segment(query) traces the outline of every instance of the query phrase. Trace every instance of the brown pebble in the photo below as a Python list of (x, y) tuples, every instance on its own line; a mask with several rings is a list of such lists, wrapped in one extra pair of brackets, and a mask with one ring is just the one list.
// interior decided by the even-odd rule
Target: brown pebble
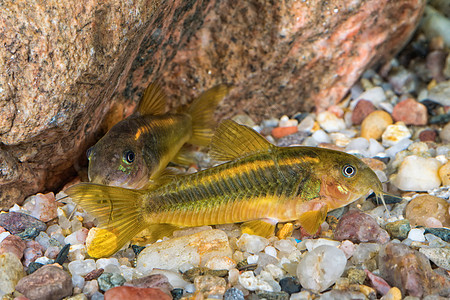
[(142, 288), (157, 288), (161, 290), (167, 294), (170, 295), (170, 291), (173, 290), (173, 286), (169, 283), (168, 279), (165, 275), (161, 274), (152, 274), (154, 275), (149, 275), (141, 278), (135, 279), (132, 280), (125, 283), (124, 286), (130, 286)]
[(57, 300), (72, 295), (72, 278), (68, 273), (60, 268), (53, 265), (48, 265), (42, 267), (30, 275), (22, 278), (16, 285), (16, 290), (31, 299), (40, 299)]
[(420, 141), (426, 142), (428, 141), (433, 142), (436, 140), (437, 134), (435, 130), (427, 129), (420, 132), (419, 137)]
[(401, 121), (408, 125), (426, 125), (428, 121), (428, 115), (426, 107), (422, 104), (411, 98), (402, 101), (397, 104), (394, 108), (392, 114), (393, 119), (397, 122)]
[(86, 274), (84, 278), (85, 280), (86, 281), (90, 281), (96, 279), (101, 275), (103, 274), (104, 270), (103, 268), (99, 268), (99, 269), (92, 270), (92, 271)]
[(376, 109), (372, 102), (365, 100), (360, 100), (356, 105), (353, 111), (352, 116), (352, 123), (355, 125), (360, 125), (365, 118), (371, 113), (376, 110)]

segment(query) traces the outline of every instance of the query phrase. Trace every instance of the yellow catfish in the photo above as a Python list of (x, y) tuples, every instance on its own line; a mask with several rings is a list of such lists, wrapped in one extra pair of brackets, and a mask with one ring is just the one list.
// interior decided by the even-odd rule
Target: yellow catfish
[(87, 153), (89, 161), (88, 171), (89, 181), (96, 183), (131, 188), (140, 189), (152, 183), (154, 179), (158, 177), (170, 161), (186, 164), (190, 163), (186, 153), (182, 148), (185, 143), (207, 146), (210, 142), (213, 132), (213, 114), (217, 105), (229, 91), (229, 87), (225, 85), (218, 85), (208, 90), (199, 96), (185, 112), (165, 113), (166, 98), (161, 88), (156, 84), (150, 84), (144, 93), (138, 109), (138, 114), (130, 116), (113, 126)]
[(329, 211), (349, 204), (372, 190), (382, 198), (382, 184), (376, 175), (368, 166), (355, 156), (342, 152), (328, 149), (311, 147), (277, 147), (250, 128), (226, 119), (220, 124), (213, 138), (210, 153), (214, 159), (228, 162), (193, 174), (162, 177), (157, 185), (145, 190), (132, 190), (95, 184), (83, 183), (69, 188), (65, 191), (75, 202), (98, 218), (103, 231), (96, 240), (91, 243), (88, 252), (93, 258), (111, 255), (118, 250), (138, 233), (145, 229), (157, 238), (180, 227), (244, 222), (242, 231), (265, 236), (272, 234), (276, 223), (297, 220), (308, 233), (315, 233)]

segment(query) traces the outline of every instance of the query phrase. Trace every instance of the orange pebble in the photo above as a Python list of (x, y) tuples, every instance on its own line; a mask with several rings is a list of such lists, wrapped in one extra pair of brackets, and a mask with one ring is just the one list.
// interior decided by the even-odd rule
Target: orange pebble
[(271, 133), (274, 138), (278, 139), (285, 136), (292, 134), (297, 132), (298, 130), (297, 126), (290, 126), (288, 127), (277, 127), (273, 129)]

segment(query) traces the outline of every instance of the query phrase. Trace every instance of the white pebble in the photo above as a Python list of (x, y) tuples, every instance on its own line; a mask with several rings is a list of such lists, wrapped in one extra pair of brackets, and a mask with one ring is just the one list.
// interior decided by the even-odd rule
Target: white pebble
[(213, 270), (229, 270), (236, 267), (236, 261), (226, 256), (214, 256), (206, 262), (205, 267), (206, 267)]
[(279, 127), (287, 127), (296, 126), (298, 125), (298, 121), (295, 119), (289, 119), (289, 117), (285, 115), (280, 118)]
[(153, 269), (148, 275), (161, 274), (165, 275), (168, 279), (169, 283), (175, 288), (182, 288), (184, 289), (189, 283), (183, 279), (182, 275), (180, 273), (168, 270), (157, 269)]
[(83, 277), (79, 275), (73, 274), (72, 277), (72, 281), (73, 287), (77, 287), (81, 289), (83, 289), (84, 285), (85, 285), (85, 281)]
[(77, 275), (84, 276), (90, 272), (96, 269), (96, 264), (94, 259), (88, 259), (86, 260), (79, 260), (73, 261), (68, 264), (68, 268), (71, 274), (75, 274)]
[(366, 151), (369, 146), (369, 142), (366, 138), (360, 137), (359, 137), (350, 141), (346, 146), (345, 151), (358, 150), (356, 151), (362, 152)]
[(247, 260), (248, 264), (256, 264), (258, 262), (259, 256), (257, 255), (249, 255), (251, 256), (247, 257)]
[(0, 243), (7, 237), (11, 234), (7, 231), (4, 232), (0, 233)]
[(328, 135), (324, 130), (321, 129), (316, 131), (312, 134), (312, 138), (318, 143), (330, 143), (331, 141), (330, 137)]
[(285, 271), (281, 268), (273, 264), (269, 264), (263, 269), (268, 272), (269, 272), (273, 279), (279, 280), (282, 279), (285, 275)]
[(255, 254), (262, 251), (267, 245), (268, 247), (269, 242), (267, 239), (256, 235), (252, 235), (245, 233), (237, 240), (236, 244), (239, 248), (239, 250), (244, 252), (246, 251), (250, 253)]
[(323, 291), (335, 283), (338, 278), (343, 274), (347, 261), (346, 257), (343, 251), (333, 246), (322, 245), (307, 253), (299, 263), (297, 269), (297, 275), (303, 288), (313, 290), (311, 291), (319, 292)]
[(424, 234), (425, 229), (423, 228), (414, 228), (410, 230), (408, 234), (408, 239), (413, 240), (411, 241), (421, 242), (425, 242), (426, 240)]
[(373, 157), (379, 154), (379, 153), (383, 153), (385, 150), (385, 149), (379, 142), (372, 138), (369, 141), (368, 151), (369, 153), (369, 157)]
[(359, 100), (363, 99), (372, 102), (373, 106), (379, 107), (380, 103), (384, 102), (387, 99), (384, 91), (382, 87), (375, 87), (370, 89), (369, 89), (359, 95), (357, 99), (351, 103), (351, 109), (353, 110)]
[(298, 129), (298, 131), (307, 132), (311, 132), (311, 131), (314, 126), (315, 121), (313, 117), (312, 116), (308, 116), (304, 118), (297, 127)]
[(404, 123), (402, 122), (396, 122), (398, 123), (392, 125), (388, 125), (385, 131), (383, 132), (382, 137), (382, 142), (383, 146), (388, 147), (396, 145), (398, 143), (403, 140), (408, 139), (411, 137), (411, 133)]
[(109, 265), (113, 265), (120, 266), (120, 264), (117, 258), (101, 258), (96, 261), (96, 266), (98, 270), (100, 268), (105, 269), (105, 267)]
[(330, 133), (330, 136), (332, 143), (340, 147), (346, 147), (351, 141), (351, 139), (347, 136), (344, 134), (340, 132), (333, 132), (335, 133)]
[(409, 139), (403, 139), (396, 144), (389, 148), (385, 151), (386, 155), (391, 158), (395, 158), (396, 154), (401, 151), (407, 149), (410, 144), (412, 144), (412, 141)]
[(253, 271), (247, 271), (240, 274), (239, 279), (239, 283), (245, 288), (250, 291), (254, 291), (259, 290), (271, 292), (273, 291), (273, 287), (268, 283), (264, 281), (259, 278), (255, 277)]
[(277, 253), (276, 249), (272, 246), (267, 246), (264, 250), (265, 253), (271, 256), (276, 258), (277, 257)]
[(274, 245), (277, 250), (284, 252), (292, 252), (298, 249), (295, 242), (288, 240), (282, 239), (284, 240), (278, 240), (274, 242)]
[(184, 288), (187, 293), (194, 293), (196, 289), (195, 290), (195, 285), (193, 284), (187, 284)]
[(414, 155), (406, 157), (401, 164), (397, 173), (391, 177), (391, 183), (399, 189), (406, 191), (425, 191), (439, 187), (441, 183), (441, 180), (438, 173), (441, 163), (434, 158), (425, 158)]
[(334, 114), (328, 111), (324, 111), (324, 112), (319, 113), (317, 117), (317, 121), (321, 127), (323, 129), (328, 132), (337, 132), (346, 128), (346, 127), (345, 123), (343, 119), (338, 117)]
[(329, 246), (337, 247), (340, 246), (341, 243), (337, 241), (332, 240), (323, 238), (318, 238), (320, 239), (308, 239), (304, 240), (304, 243), (308, 251), (311, 251), (320, 246), (326, 245)]

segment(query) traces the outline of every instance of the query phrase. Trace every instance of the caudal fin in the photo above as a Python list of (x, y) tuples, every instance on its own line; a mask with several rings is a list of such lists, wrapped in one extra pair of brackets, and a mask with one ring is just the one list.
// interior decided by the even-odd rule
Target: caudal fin
[(192, 118), (193, 134), (189, 142), (190, 143), (202, 146), (208, 146), (213, 135), (214, 119), (214, 113), (218, 104), (227, 94), (231, 90), (230, 86), (223, 84), (214, 87), (204, 92), (196, 99), (194, 101), (190, 107), (188, 112)]
[(88, 254), (95, 258), (110, 256), (119, 250), (137, 234), (145, 228), (145, 224), (142, 213), (142, 204), (144, 192), (139, 190), (134, 190), (117, 187), (88, 183), (82, 183), (71, 187), (66, 190), (65, 193), (84, 209), (98, 219), (100, 228), (96, 232), (95, 238), (88, 244)]

